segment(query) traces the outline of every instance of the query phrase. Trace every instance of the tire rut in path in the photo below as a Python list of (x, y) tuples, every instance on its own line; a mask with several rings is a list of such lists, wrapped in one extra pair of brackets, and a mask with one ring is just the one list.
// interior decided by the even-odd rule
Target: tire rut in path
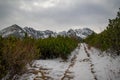
[(98, 80), (96, 75), (95, 74), (94, 65), (90, 59), (91, 59), (90, 54), (91, 53), (88, 53), (87, 49), (84, 44), (84, 48), (86, 55), (87, 53), (88, 60), (90, 63), (91, 73), (93, 74), (94, 80)]
[(73, 71), (72, 73), (69, 69), (74, 66), (77, 56), (75, 54), (71, 60), (71, 63), (70, 64), (66, 70), (62, 78), (60, 79), (63, 80), (67, 80), (65, 79), (70, 80), (74, 78), (74, 75), (72, 75)]
[(36, 80), (53, 80), (53, 78), (49, 76), (46, 75), (50, 73), (47, 71), (51, 69), (43, 68), (41, 68), (39, 69), (37, 74), (41, 74), (39, 75), (38, 75), (33, 79)]

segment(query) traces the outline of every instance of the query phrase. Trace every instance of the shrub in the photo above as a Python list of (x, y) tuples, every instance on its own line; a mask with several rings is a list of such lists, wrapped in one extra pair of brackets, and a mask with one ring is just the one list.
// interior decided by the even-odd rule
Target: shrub
[(37, 58), (38, 54), (37, 55), (38, 51), (35, 45), (34, 40), (33, 40), (29, 38), (22, 39), (18, 39), (14, 37), (11, 37), (4, 39), (3, 44), (4, 42), (2, 49), (2, 59), (3, 59), (5, 63), (4, 64), (0, 64), (5, 68), (5, 71), (4, 70), (3, 68), (3, 72), (10, 71), (9, 72), (11, 76), (8, 78), (11, 78), (15, 75), (13, 74), (18, 74), (22, 73), (25, 69), (26, 64), (31, 62), (33, 59)]
[(22, 74), (22, 71), (23, 73), (26, 69), (25, 66), (33, 60), (37, 58), (45, 58), (43, 59), (50, 58), (55, 58), (60, 57), (65, 60), (66, 60), (68, 56), (71, 52), (72, 51), (77, 47), (78, 41), (74, 38), (67, 37), (63, 37), (59, 36), (55, 38), (51, 37), (50, 37), (46, 39), (41, 39), (35, 40), (37, 39), (28, 38), (27, 35), (22, 39), (21, 39), (13, 37), (4, 38), (0, 37), (0, 79), (2, 78), (9, 73), (10, 74), (9, 79), (12, 79), (15, 74), (18, 75)]
[(38, 42), (38, 48), (40, 49), (41, 57), (42, 58), (44, 59), (49, 58), (54, 58), (61, 57), (63, 59), (67, 59), (68, 56), (71, 52), (72, 51), (77, 47), (78, 41), (76, 39), (68, 37), (63, 37), (59, 36), (55, 38), (51, 37), (46, 39), (39, 39)]
[(4, 60), (2, 52), (3, 42), (3, 40), (1, 36), (0, 37), (0, 79), (5, 76), (8, 72), (8, 70), (6, 70), (7, 66), (8, 66), (6, 61)]

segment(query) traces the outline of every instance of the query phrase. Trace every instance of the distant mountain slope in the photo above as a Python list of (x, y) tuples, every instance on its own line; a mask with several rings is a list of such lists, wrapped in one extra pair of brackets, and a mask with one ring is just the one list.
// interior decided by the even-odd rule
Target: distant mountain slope
[(59, 32), (58, 35), (67, 36), (75, 36), (81, 39), (83, 39), (87, 37), (87, 36), (92, 34), (94, 32), (90, 29), (88, 28), (84, 28), (82, 29), (78, 29), (72, 30), (74, 29), (69, 29), (66, 33), (66, 31)]
[(28, 36), (38, 39), (39, 38), (46, 38), (50, 36), (55, 37), (58, 35), (65, 36), (70, 36), (75, 37), (81, 39), (83, 39), (87, 37), (87, 36), (92, 34), (94, 32), (92, 30), (88, 28), (78, 29), (72, 30), (74, 29), (70, 29), (67, 31), (63, 31), (58, 33), (48, 30), (43, 31), (39, 31), (29, 27), (22, 28), (19, 26), (15, 24), (11, 26), (4, 29), (0, 31), (0, 35), (2, 35), (2, 37), (7, 37), (13, 35), (11, 36), (20, 37), (21, 38), (25, 36), (25, 32), (26, 34), (27, 32)]
[(0, 31), (0, 35), (2, 35), (2, 37), (7, 37), (11, 35), (18, 37), (24, 37), (25, 35), (25, 31), (19, 26), (15, 24), (11, 26), (4, 29)]
[(44, 31), (38, 31), (34, 29), (29, 27), (25, 27), (24, 30), (28, 35), (29, 36), (33, 37), (34, 38), (46, 38), (50, 36), (51, 36), (55, 37), (56, 33), (52, 31), (48, 30)]

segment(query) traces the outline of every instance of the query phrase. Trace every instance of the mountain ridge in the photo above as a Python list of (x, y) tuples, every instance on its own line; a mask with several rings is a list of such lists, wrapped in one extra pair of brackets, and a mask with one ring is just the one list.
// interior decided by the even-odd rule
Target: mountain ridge
[(41, 30), (36, 30), (33, 28), (29, 27), (25, 27), (23, 28), (17, 25), (17, 24), (13, 24), (15, 25), (12, 25), (8, 27), (1, 30), (0, 31), (0, 35), (3, 37), (7, 37), (12, 35), (13, 36), (23, 38), (25, 35), (26, 32), (28, 36), (31, 37), (36, 38), (34, 39), (43, 38), (48, 38), (50, 36), (55, 37), (59, 35), (62, 36), (70, 36), (75, 37), (80, 39), (84, 39), (85, 38), (89, 35), (91, 35), (94, 31), (88, 28), (78, 29), (70, 29), (67, 31), (63, 31), (56, 33), (58, 32), (54, 32), (50, 30), (40, 31)]

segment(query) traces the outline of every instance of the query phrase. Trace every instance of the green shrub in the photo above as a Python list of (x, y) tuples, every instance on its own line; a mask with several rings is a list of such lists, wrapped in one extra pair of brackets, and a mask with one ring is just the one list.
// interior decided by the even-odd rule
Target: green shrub
[(3, 44), (3, 39), (0, 35), (0, 79), (5, 76), (8, 72), (8, 70), (6, 70), (7, 66), (8, 66), (6, 61), (4, 60), (2, 52)]
[(66, 60), (68, 56), (71, 52), (72, 51), (77, 47), (78, 41), (74, 38), (67, 37), (63, 37), (59, 36), (54, 38), (52, 37), (50, 37), (46, 39), (41, 39), (35, 40), (37, 39), (28, 38), (27, 35), (22, 39), (21, 39), (13, 37), (4, 38), (0, 37), (0, 79), (4, 77), (5, 77), (5, 75), (9, 73), (10, 75), (9, 79), (12, 79), (15, 74), (19, 75), (26, 70), (25, 66), (33, 60), (37, 58), (45, 58), (43, 59), (50, 58), (55, 58), (60, 57), (65, 60)]
[(6, 74), (9, 70), (9, 72), (11, 76), (9, 78), (11, 79), (15, 74), (19, 74), (23, 72), (24, 70), (25, 72), (25, 68), (26, 64), (30, 63), (32, 60), (38, 57), (38, 53), (37, 55), (38, 51), (37, 48), (33, 39), (28, 38), (22, 39), (18, 39), (14, 37), (11, 37), (4, 39), (2, 43), (3, 43), (3, 47), (0, 49), (2, 49), (1, 58), (2, 56), (2, 61), (0, 65), (2, 66), (1, 70), (2, 69), (0, 76), (2, 77), (0, 77), (1, 79), (4, 75), (5, 72)]
[(40, 49), (41, 57), (42, 58), (44, 59), (49, 58), (54, 58), (61, 57), (63, 59), (67, 59), (68, 56), (71, 52), (72, 51), (77, 47), (78, 41), (76, 39), (68, 37), (63, 37), (59, 36), (55, 38), (52, 37), (44, 39), (39, 39), (37, 45), (38, 43), (38, 48)]

